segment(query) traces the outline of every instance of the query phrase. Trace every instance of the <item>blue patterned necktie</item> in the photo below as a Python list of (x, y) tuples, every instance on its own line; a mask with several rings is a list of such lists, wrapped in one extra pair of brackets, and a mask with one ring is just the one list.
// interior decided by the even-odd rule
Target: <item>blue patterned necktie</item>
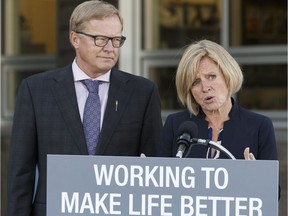
[(88, 80), (83, 80), (83, 82), (87, 88), (89, 92), (89, 94), (85, 104), (83, 118), (83, 124), (86, 141), (89, 155), (95, 155), (97, 142), (99, 137), (100, 131), (101, 108), (100, 99), (98, 93), (99, 83), (100, 82), (87, 79)]

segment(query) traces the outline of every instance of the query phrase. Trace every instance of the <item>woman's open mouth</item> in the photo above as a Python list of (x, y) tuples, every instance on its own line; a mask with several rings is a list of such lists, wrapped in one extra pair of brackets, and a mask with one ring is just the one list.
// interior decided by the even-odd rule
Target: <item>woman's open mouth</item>
[(214, 97), (212, 96), (208, 96), (204, 98), (204, 100), (207, 104), (208, 101), (208, 103), (212, 102), (212, 101)]

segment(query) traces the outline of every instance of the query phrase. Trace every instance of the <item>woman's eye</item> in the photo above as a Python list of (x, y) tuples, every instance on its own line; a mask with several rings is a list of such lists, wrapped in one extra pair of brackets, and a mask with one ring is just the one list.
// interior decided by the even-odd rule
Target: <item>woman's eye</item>
[(209, 75), (208, 78), (210, 80), (212, 80), (216, 79), (216, 75)]
[(200, 82), (200, 80), (195, 80), (192, 84), (192, 86), (197, 86)]

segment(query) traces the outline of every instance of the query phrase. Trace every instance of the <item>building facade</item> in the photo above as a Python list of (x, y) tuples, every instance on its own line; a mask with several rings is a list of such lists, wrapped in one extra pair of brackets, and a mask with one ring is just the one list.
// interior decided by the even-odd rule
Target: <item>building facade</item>
[[(210, 39), (222, 45), (236, 58), (243, 70), (245, 83), (242, 89), (235, 97), (242, 106), (268, 116), (272, 119), (275, 129), (280, 164), (279, 176), (282, 189), (282, 197), (279, 203), (279, 216), (287, 216), (287, 0), (235, 0), (231, 1), (227, 0), (106, 0), (119, 8), (124, 19), (124, 34), (128, 38), (121, 50), (118, 68), (151, 79), (158, 84), (161, 99), (163, 122), (169, 113), (181, 109), (177, 99), (174, 77), (184, 47), (193, 41), (205, 38)], [(1, 17), (1, 144), (1, 215), (6, 216), (6, 203), (7, 165), (12, 119), (18, 85), (24, 77), (50, 69), (71, 63), (74, 57), (74, 53), (69, 42), (68, 33), (68, 24), (70, 15), (75, 6), (84, 0), (2, 0)]]

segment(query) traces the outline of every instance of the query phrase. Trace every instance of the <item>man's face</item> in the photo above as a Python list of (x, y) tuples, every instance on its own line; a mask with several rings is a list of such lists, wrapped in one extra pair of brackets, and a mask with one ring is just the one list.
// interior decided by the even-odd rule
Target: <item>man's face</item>
[[(119, 56), (119, 48), (113, 47), (111, 39), (104, 47), (96, 46), (93, 38), (86, 35), (74, 32), (70, 32), (70, 39), (76, 51), (76, 61), (79, 67), (90, 77), (95, 78), (107, 72), (117, 63)], [(101, 20), (94, 19), (87, 22), (86, 26), (81, 32), (91, 35), (98, 35), (110, 37), (121, 37), (122, 33), (122, 26), (118, 16), (114, 15)]]

